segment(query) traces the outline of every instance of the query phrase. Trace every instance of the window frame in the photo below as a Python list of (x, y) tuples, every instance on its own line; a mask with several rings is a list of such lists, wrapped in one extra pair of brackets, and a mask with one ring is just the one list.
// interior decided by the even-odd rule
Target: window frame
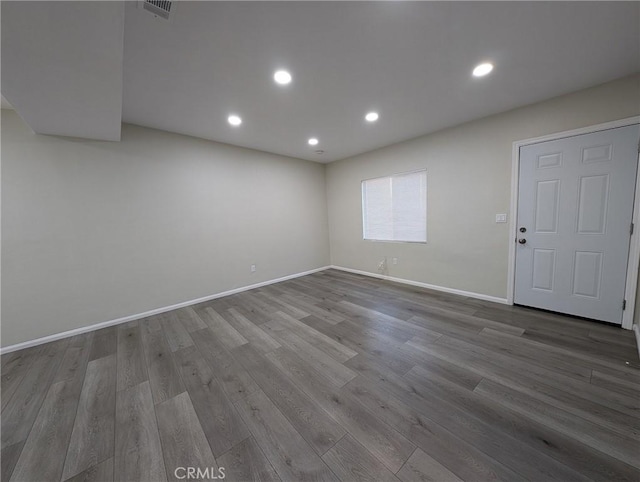
[[(361, 200), (362, 236), (362, 240), (367, 242), (390, 243), (415, 244), (420, 244), (424, 245), (428, 244), (428, 175), (427, 168), (422, 168), (409, 171), (398, 172), (388, 175), (373, 177), (361, 180), (361, 190), (360, 194)], [(425, 178), (425, 234), (425, 241), (394, 240), (389, 240), (366, 238), (365, 235), (365, 225), (366, 221), (365, 217), (366, 213), (365, 204), (365, 192), (364, 187), (366, 182), (381, 179), (391, 179), (394, 177), (417, 173), (421, 173), (424, 172)]]

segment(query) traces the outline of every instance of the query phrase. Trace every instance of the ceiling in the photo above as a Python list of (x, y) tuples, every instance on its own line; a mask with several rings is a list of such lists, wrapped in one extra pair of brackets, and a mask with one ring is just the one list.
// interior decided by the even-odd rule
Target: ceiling
[[(121, 121), (319, 162), (330, 162), (458, 124), (598, 84), (640, 71), (640, 2), (202, 2), (174, 1), (169, 22), (155, 17), (134, 2), (125, 2), (123, 13), (124, 38), (117, 67), (118, 2), (63, 2), (74, 12), (74, 25), (87, 23), (87, 28), (71, 28), (68, 18), (58, 15), (46, 23), (38, 12), (25, 6), (34, 2), (2, 2), (2, 93), (37, 133), (40, 126), (64, 125), (63, 135), (106, 139), (121, 106)], [(10, 34), (24, 37), (29, 49), (6, 42), (5, 28), (14, 22), (14, 15), (22, 22)], [(484, 60), (494, 63), (495, 70), (485, 78), (471, 77), (473, 67)], [(294, 80), (287, 87), (273, 83), (273, 71), (283, 68), (290, 71)], [(233, 128), (226, 120), (230, 113), (241, 115), (243, 124)], [(380, 113), (379, 121), (367, 124), (363, 116), (372, 110)], [(64, 92), (64, 97), (45, 89), (52, 82)], [(49, 46), (59, 36), (61, 52)], [(86, 125), (84, 116), (105, 121)], [(309, 137), (319, 138), (317, 147), (306, 144)], [(108, 39), (103, 45), (96, 44), (97, 34)], [(44, 62), (50, 69), (34, 68)], [(106, 4), (115, 5), (105, 14)]]
[(124, 6), (121, 2), (9, 2), (3, 1), (1, 5), (1, 73), (2, 95), (34, 131), (42, 134), (61, 135), (106, 140), (119, 140), (121, 127)]

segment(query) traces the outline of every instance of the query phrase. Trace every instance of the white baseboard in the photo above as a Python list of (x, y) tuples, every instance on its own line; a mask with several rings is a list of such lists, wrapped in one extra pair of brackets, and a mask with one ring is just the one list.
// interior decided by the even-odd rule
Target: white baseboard
[(633, 324), (632, 327), (633, 330), (635, 334), (637, 348), (639, 356), (640, 358), (640, 328), (637, 324)]
[(329, 268), (366, 276), (400, 283), (429, 289), (472, 298), (503, 304), (509, 304), (506, 298), (501, 298), (488, 295), (435, 285), (384, 275), (333, 265)]
[(120, 318), (102, 322), (71, 330), (0, 348), (0, 354), (4, 354), (42, 344), (111, 326), (136, 320), (188, 306), (235, 294), (268, 285), (304, 276), (328, 269), (331, 266), (325, 266), (320, 268), (310, 270), (242, 287), (187, 301)]

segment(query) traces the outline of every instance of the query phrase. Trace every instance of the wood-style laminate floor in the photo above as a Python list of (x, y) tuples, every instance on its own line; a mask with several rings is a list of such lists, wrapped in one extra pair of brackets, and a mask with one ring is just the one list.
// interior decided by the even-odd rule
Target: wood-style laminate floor
[(509, 307), (331, 270), (2, 356), (2, 481), (188, 480), (187, 467), (199, 468), (209, 479), (224, 472), (227, 480), (394, 480), (410, 481), (557, 480), (640, 481), (640, 372), (633, 334), (618, 328), (517, 307)]

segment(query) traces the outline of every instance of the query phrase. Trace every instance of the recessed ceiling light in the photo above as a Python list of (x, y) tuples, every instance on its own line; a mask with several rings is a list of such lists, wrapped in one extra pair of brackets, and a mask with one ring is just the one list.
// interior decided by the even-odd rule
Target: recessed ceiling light
[(319, 142), (317, 138), (311, 138), (308, 140), (308, 144), (314, 146), (318, 144), (318, 142)]
[(477, 77), (481, 77), (486, 75), (490, 73), (493, 69), (493, 65), (490, 63), (482, 63), (474, 68), (473, 72), (473, 76)]
[(233, 126), (238, 126), (242, 123), (242, 119), (239, 116), (235, 115), (230, 115), (228, 118), (228, 122)]
[(365, 119), (369, 122), (374, 122), (379, 119), (379, 114), (376, 112), (370, 112), (366, 114)]
[(291, 74), (288, 72), (284, 70), (279, 70), (274, 73), (274, 79), (276, 83), (283, 85), (289, 84), (291, 82), (292, 78)]

